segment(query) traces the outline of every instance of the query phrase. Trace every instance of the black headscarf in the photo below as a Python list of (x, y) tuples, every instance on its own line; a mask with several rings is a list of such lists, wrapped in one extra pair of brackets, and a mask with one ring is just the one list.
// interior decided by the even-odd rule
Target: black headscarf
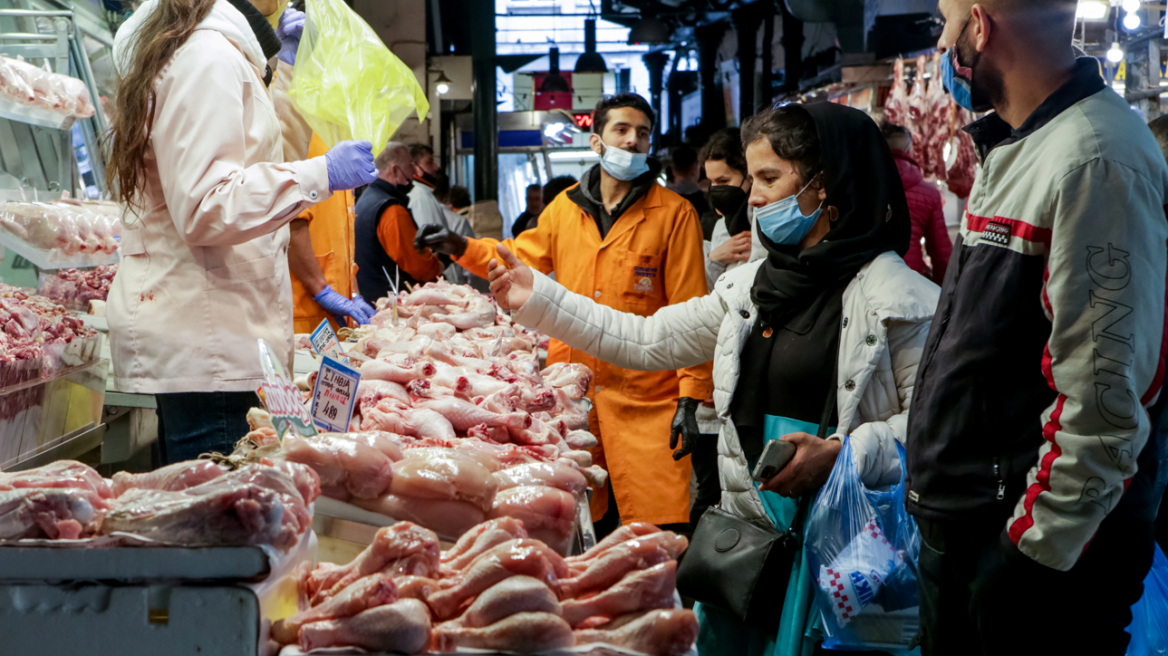
[(876, 123), (862, 111), (832, 103), (800, 105), (813, 119), (819, 139), (827, 195), (824, 205), (838, 208), (839, 216), (821, 242), (801, 252), (798, 246), (777, 245), (760, 231), (760, 240), (768, 251), (768, 258), (758, 271), (751, 298), (771, 324), (776, 322), (776, 310), (805, 308), (817, 298), (855, 276), (858, 270), (885, 251), (894, 251), (903, 256), (908, 250), (911, 226), (904, 190), (894, 159)]

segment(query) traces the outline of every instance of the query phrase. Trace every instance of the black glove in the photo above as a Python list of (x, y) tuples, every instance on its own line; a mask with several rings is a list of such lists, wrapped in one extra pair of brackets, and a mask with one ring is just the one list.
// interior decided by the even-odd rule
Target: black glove
[(419, 252), (424, 254), (427, 247), (436, 253), (457, 257), (462, 255), (467, 247), (467, 239), (461, 235), (457, 234), (442, 226), (430, 224), (425, 226), (419, 231), (415, 240), (415, 247)]
[[(700, 433), (700, 429), (697, 423), (696, 414), (700, 401), (692, 398), (680, 397), (678, 401), (677, 410), (671, 424), (670, 448), (675, 449), (673, 456), (675, 462), (691, 454), (696, 447)], [(681, 449), (677, 449), (680, 436)]]

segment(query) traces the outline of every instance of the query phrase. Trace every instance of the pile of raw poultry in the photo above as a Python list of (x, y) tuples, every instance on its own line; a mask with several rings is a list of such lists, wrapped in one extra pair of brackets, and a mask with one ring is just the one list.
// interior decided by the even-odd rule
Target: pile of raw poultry
[[(308, 465), (320, 475), (324, 495), (392, 518), (414, 522), (452, 540), (488, 519), (503, 517), (522, 519), (528, 533), (565, 555), (574, 537), (576, 510), (589, 484), (602, 485), (608, 477), (586, 450), (598, 442), (588, 430), (588, 414), (582, 403), (593, 374), (581, 364), (557, 364), (539, 370), (540, 335), (515, 325), (497, 309), (492, 300), (468, 287), (434, 282), (396, 299), (382, 299), (380, 310), (349, 355), (362, 373), (353, 425), (361, 432), (286, 438), (278, 451), (265, 456)], [(273, 444), (273, 432), (258, 420), (249, 439), (258, 445)]]

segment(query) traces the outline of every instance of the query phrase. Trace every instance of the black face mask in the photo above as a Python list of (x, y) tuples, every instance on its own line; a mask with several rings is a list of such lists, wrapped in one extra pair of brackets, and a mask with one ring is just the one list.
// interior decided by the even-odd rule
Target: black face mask
[(734, 216), (748, 202), (748, 194), (738, 186), (730, 185), (712, 185), (709, 190), (709, 200), (711, 205), (724, 217), (728, 219)]
[(420, 178), (427, 183), (432, 187), (437, 186), (438, 180), (436, 176), (427, 172), (421, 171)]
[(402, 193), (407, 194), (413, 189), (413, 183), (414, 182), (410, 181), (403, 185), (397, 185), (397, 187)]

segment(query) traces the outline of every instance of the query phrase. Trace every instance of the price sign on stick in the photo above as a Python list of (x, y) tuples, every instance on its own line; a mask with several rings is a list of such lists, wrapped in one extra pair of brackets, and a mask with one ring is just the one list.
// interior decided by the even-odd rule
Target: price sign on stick
[(340, 346), (339, 341), (328, 320), (324, 319), (313, 332), (310, 339), (313, 349), (320, 355), (332, 358), (339, 361), (347, 361)]
[(316, 425), (323, 430), (342, 433), (348, 432), (350, 421), (354, 408), (356, 391), (361, 377), (358, 371), (325, 355), (317, 377), (313, 395), (312, 408), (312, 418)]
[(260, 387), (261, 398), (270, 415), (281, 443), (288, 430), (304, 436), (316, 435), (317, 431), (304, 405), (299, 388), (291, 382), (278, 356), (263, 339), (259, 339), (258, 344), (261, 367), (264, 373), (264, 380)]

